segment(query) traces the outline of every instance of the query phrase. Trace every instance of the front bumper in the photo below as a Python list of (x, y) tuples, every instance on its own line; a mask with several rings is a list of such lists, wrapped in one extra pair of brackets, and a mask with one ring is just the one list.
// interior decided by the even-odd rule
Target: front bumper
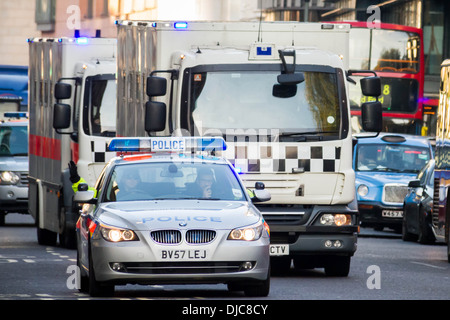
[[(132, 283), (137, 284), (176, 283), (224, 283), (234, 281), (255, 281), (267, 279), (270, 261), (269, 254), (269, 237), (262, 237), (256, 241), (246, 241), (226, 240), (227, 232), (217, 233), (216, 239), (209, 244), (197, 245), (180, 244), (176, 245), (163, 245), (155, 243), (149, 236), (150, 232), (135, 232), (141, 241), (136, 241), (116, 243), (111, 243), (101, 239), (91, 241), (93, 264), (97, 281), (118, 284)], [(184, 259), (163, 258), (162, 250), (179, 250), (176, 252), (186, 252)], [(241, 267), (246, 262), (252, 262), (253, 266), (249, 271)], [(116, 263), (124, 267), (118, 271), (114, 271), (112, 266)], [(207, 258), (202, 259), (203, 251), (206, 250)]]
[(28, 213), (28, 186), (6, 185), (0, 185), (0, 211), (7, 212)]
[(382, 214), (383, 210), (394, 211), (403, 211), (403, 206), (388, 206), (384, 205), (379, 202), (364, 202), (360, 201), (358, 204), (358, 207), (360, 215), (361, 225), (364, 227), (397, 227), (401, 226), (403, 217), (384, 217)]

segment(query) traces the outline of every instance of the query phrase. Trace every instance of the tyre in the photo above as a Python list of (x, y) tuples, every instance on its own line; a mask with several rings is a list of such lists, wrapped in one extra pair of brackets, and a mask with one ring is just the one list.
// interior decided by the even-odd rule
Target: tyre
[(264, 280), (249, 284), (249, 285), (245, 286), (244, 290), (244, 294), (249, 297), (267, 297), (270, 291), (270, 267), (267, 274), (267, 278)]
[(450, 262), (450, 241), (448, 241), (447, 246), (447, 257), (449, 264)]
[(59, 232), (59, 241), (62, 247), (69, 249), (75, 249), (76, 247), (76, 233), (74, 228), (70, 228), (67, 224), (66, 214), (66, 210), (63, 206), (61, 209), (59, 221), (60, 221)]
[(106, 284), (101, 284), (103, 283), (97, 281), (95, 277), (95, 271), (93, 267), (93, 264), (91, 250), (89, 250), (89, 278), (88, 276), (89, 295), (93, 297), (109, 297), (114, 295), (114, 285)]
[(434, 242), (435, 238), (430, 226), (429, 225), (426, 220), (426, 216), (425, 216), (423, 211), (421, 209), (419, 212), (419, 231), (418, 242), (422, 244), (430, 244)]
[(289, 257), (271, 257), (270, 259), (271, 267), (271, 271), (272, 275), (281, 276), (287, 275), (289, 272), (291, 265), (291, 257), (287, 256)]
[(350, 269), (350, 265), (351, 257), (349, 256), (336, 256), (334, 257), (329, 257), (329, 258), (325, 266), (325, 273), (327, 276), (340, 277), (347, 277), (349, 273)]
[(80, 283), (79, 281), (80, 288), (79, 286), (79, 291), (83, 293), (88, 293), (89, 291), (89, 279), (87, 275), (85, 273), (82, 266), (80, 259), (79, 251), (77, 249), (77, 264), (80, 277)]
[(408, 232), (407, 225), (407, 223), (404, 216), (402, 223), (402, 240), (405, 241), (417, 241), (417, 235), (416, 235), (412, 233)]

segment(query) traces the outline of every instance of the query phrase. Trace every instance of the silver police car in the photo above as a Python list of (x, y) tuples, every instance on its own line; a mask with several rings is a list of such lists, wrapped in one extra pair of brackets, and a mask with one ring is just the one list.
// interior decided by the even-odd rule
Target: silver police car
[[(229, 290), (242, 290), (248, 296), (268, 296), (270, 287), (269, 228), (252, 202), (270, 200), (270, 195), (261, 183), (255, 183), (255, 190), (246, 190), (232, 165), (225, 159), (203, 154), (183, 153), (189, 145), (210, 145), (208, 140), (191, 138), (187, 143), (185, 138), (150, 138), (132, 139), (118, 138), (111, 141), (108, 150), (123, 151), (152, 150), (152, 154), (124, 155), (111, 160), (106, 166), (98, 179), (94, 190), (86, 185), (80, 186), (74, 197), (75, 202), (84, 203), (81, 215), (77, 224), (77, 261), (80, 271), (80, 291), (88, 292), (92, 296), (107, 296), (113, 294), (115, 285), (135, 284), (226, 283)], [(143, 150), (142, 145), (151, 146)], [(177, 152), (161, 152), (172, 150)]]

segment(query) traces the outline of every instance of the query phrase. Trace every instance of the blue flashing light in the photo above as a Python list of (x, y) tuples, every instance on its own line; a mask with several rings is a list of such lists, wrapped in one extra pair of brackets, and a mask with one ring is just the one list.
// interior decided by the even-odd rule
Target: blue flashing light
[(4, 112), (4, 117), (9, 118), (28, 118), (28, 113), (26, 112), (6, 112), (5, 114)]
[(82, 45), (88, 44), (88, 38), (84, 37), (78, 37), (80, 38), (76, 38), (76, 43)]
[(223, 138), (219, 137), (204, 137), (202, 138), (198, 138), (196, 139), (197, 143), (197, 148), (202, 151), (211, 151), (226, 150), (226, 144)]
[(188, 22), (175, 22), (174, 24), (174, 28), (177, 29), (187, 29), (188, 24), (186, 23)]
[(113, 151), (130, 152), (135, 151), (166, 152), (202, 151), (206, 151), (209, 152), (226, 150), (226, 143), (222, 137), (160, 137), (142, 138), (134, 137), (132, 138), (115, 138), (111, 140), (108, 146), (109, 151)]
[(139, 139), (137, 138), (133, 139), (129, 139), (117, 138), (116, 139), (112, 139), (107, 148), (111, 151), (140, 151), (140, 146)]

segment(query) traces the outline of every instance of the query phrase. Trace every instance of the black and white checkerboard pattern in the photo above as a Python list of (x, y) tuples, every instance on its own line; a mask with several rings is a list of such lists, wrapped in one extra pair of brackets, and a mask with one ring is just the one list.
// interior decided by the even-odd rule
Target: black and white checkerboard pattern
[(244, 173), (291, 173), (293, 169), (299, 169), (305, 172), (337, 172), (339, 168), (341, 151), (341, 148), (336, 146), (312, 146), (298, 145), (300, 146), (284, 145), (275, 143), (266, 145), (259, 143), (252, 144), (238, 143), (227, 143), (227, 149), (223, 155), (236, 167), (237, 167)]
[(108, 162), (113, 158), (117, 156), (117, 152), (107, 151), (107, 143), (103, 140), (93, 140), (91, 142), (92, 162), (99, 163), (103, 162)]

